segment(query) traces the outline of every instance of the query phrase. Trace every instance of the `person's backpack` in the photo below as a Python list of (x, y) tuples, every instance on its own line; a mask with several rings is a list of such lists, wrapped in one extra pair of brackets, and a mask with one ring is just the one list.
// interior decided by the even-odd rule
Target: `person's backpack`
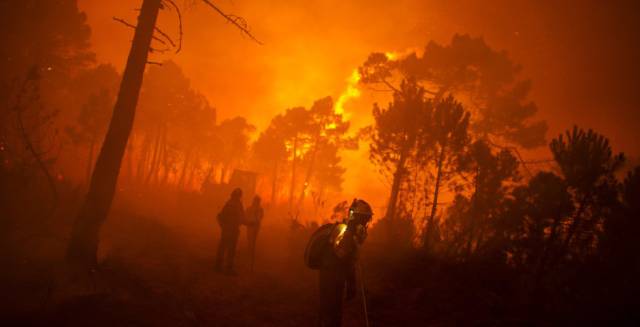
[(317, 229), (311, 236), (306, 246), (304, 256), (305, 265), (312, 269), (319, 269), (321, 265), (323, 256), (325, 252), (331, 247), (329, 242), (331, 234), (335, 225), (330, 223), (322, 226)]

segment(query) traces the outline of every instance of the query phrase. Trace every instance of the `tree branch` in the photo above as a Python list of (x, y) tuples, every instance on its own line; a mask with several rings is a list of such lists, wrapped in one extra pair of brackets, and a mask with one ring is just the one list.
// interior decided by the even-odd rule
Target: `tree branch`
[(176, 11), (178, 17), (179, 29), (179, 33), (178, 46), (176, 50), (176, 53), (180, 52), (180, 51), (182, 47), (183, 31), (182, 24), (182, 17), (181, 12), (179, 8), (175, 3), (173, 0), (162, 0), (168, 3), (172, 6), (173, 6)]
[(23, 82), (17, 97), (16, 103), (14, 109), (16, 112), (17, 123), (19, 131), (26, 148), (32, 155), (36, 161), (37, 165), (44, 174), (52, 194), (52, 203), (48, 213), (48, 217), (52, 217), (57, 209), (59, 197), (56, 185), (54, 180), (39, 153), (37, 152), (33, 143), (29, 137), (25, 128), (22, 113), (23, 113), (22, 100), (23, 95), (28, 91), (27, 89), (29, 82), (37, 83), (38, 75), (37, 70), (38, 70), (37, 66), (33, 66), (30, 71), (27, 78)]
[(208, 5), (229, 22), (237, 27), (240, 31), (258, 44), (263, 45), (263, 43), (254, 37), (254, 36), (250, 31), (247, 23), (243, 18), (239, 16), (231, 15), (225, 13), (209, 0), (201, 0)]
[(157, 32), (167, 40), (171, 45), (171, 46), (175, 48), (176, 46), (172, 39), (169, 36), (169, 35), (164, 32), (159, 28), (157, 26), (153, 29)]
[[(115, 15), (112, 19), (126, 26), (135, 30), (136, 26), (128, 22), (121, 18), (115, 17)], [(161, 43), (166, 46), (167, 46), (167, 43), (163, 40), (155, 36), (152, 36), (153, 39)], [(162, 31), (161, 34), (164, 34)]]

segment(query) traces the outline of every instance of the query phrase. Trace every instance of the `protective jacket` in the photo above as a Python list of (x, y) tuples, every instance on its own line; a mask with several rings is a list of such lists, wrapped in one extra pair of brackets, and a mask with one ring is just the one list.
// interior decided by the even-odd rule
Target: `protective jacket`
[(340, 326), (342, 318), (342, 305), (345, 289), (347, 294), (347, 300), (355, 296), (356, 282), (355, 266), (357, 258), (358, 246), (353, 234), (348, 230), (346, 224), (334, 224), (329, 240), (329, 245), (323, 253), (319, 270), (320, 310), (320, 326)]

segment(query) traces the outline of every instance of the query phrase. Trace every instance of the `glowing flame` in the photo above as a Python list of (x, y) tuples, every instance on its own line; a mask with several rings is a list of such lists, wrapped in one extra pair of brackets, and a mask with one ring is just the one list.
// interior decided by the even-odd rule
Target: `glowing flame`
[(397, 59), (398, 58), (398, 54), (395, 52), (385, 52), (385, 55), (389, 61), (393, 61)]
[[(350, 119), (350, 115), (345, 113), (344, 105), (350, 99), (359, 97), (361, 93), (357, 86), (361, 78), (360, 74), (357, 69), (354, 69), (351, 74), (347, 79), (347, 87), (338, 98), (335, 104), (334, 110), (335, 114), (340, 115), (346, 120)], [(385, 55), (390, 62), (398, 59), (399, 55), (397, 52), (385, 52)], [(332, 123), (326, 126), (327, 129), (334, 129), (337, 127), (335, 123)]]
[(335, 104), (334, 111), (336, 114), (345, 116), (345, 119), (348, 119), (347, 115), (345, 115), (344, 105), (346, 101), (352, 98), (356, 98), (360, 96), (360, 90), (356, 87), (361, 77), (357, 69), (354, 69), (352, 73), (347, 80), (348, 84), (347, 83), (347, 88), (343, 92), (338, 98)]
[(292, 141), (286, 141), (285, 143), (285, 147), (288, 152), (291, 152), (291, 157), (294, 158), (300, 158), (304, 157), (305, 154), (308, 153), (312, 145), (312, 144), (307, 142), (299, 141), (295, 150), (295, 154), (293, 151), (294, 150), (293, 143)]

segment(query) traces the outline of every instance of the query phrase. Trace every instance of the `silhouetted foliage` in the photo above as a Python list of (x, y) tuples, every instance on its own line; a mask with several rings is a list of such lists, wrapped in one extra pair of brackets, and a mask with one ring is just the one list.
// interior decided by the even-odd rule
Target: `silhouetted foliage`
[(566, 182), (560, 177), (550, 172), (541, 172), (532, 178), (527, 185), (517, 187), (513, 192), (513, 200), (507, 200), (505, 213), (501, 218), (498, 225), (503, 249), (505, 253), (511, 253), (511, 260), (516, 266), (527, 267), (539, 275), (545, 272), (550, 259), (560, 250), (560, 240), (562, 236), (562, 231), (574, 209), (574, 205)]
[(306, 196), (310, 193), (316, 198), (312, 200), (321, 204), (328, 191), (340, 192), (345, 169), (341, 165), (340, 151), (344, 150), (355, 149), (357, 145), (354, 139), (348, 136), (349, 122), (344, 120), (342, 115), (334, 112), (334, 102), (329, 96), (315, 101), (311, 108), (297, 107), (288, 109), (282, 114), (276, 115), (271, 121), (269, 125), (260, 135), (253, 147), (253, 155), (256, 167), (261, 170), (269, 172), (271, 183), (271, 199), (272, 203), (276, 202), (284, 181), (288, 181), (288, 204), (290, 212), (296, 216), (303, 207)]
[(370, 149), (370, 159), (379, 166), (382, 173), (391, 176), (391, 192), (384, 219), (394, 219), (397, 214), (396, 209), (401, 186), (407, 174), (407, 165), (411, 158), (415, 158), (419, 135), (424, 123), (431, 115), (432, 107), (424, 98), (424, 88), (418, 86), (414, 80), (404, 80), (401, 85), (401, 89), (394, 92), (393, 100), (385, 109), (375, 104), (373, 109), (374, 125), (370, 127), (368, 132), (371, 138)]
[(433, 144), (433, 150), (434, 166), (436, 170), (433, 191), (431, 209), (429, 216), (426, 222), (423, 238), (425, 247), (428, 248), (431, 242), (439, 238), (436, 231), (435, 222), (438, 200), (438, 196), (441, 191), (441, 184), (451, 178), (452, 173), (456, 171), (457, 157), (463, 150), (469, 141), (468, 134), (468, 128), (470, 115), (464, 109), (460, 103), (454, 100), (452, 96), (439, 100), (435, 100), (433, 114), (423, 132), (422, 139), (427, 139), (426, 144)]
[(545, 121), (532, 121), (537, 109), (534, 103), (527, 100), (531, 87), (531, 81), (519, 79), (520, 66), (512, 62), (504, 51), (496, 51), (489, 47), (482, 38), (474, 38), (468, 35), (459, 35), (455, 34), (449, 45), (441, 45), (433, 41), (427, 44), (422, 55), (412, 53), (397, 59), (390, 59), (387, 55), (380, 53), (372, 53), (360, 68), (363, 83), (372, 84), (382, 84), (397, 91), (393, 81), (399, 74), (402, 79), (413, 79), (424, 86), (426, 94), (436, 99), (444, 97), (447, 93), (464, 100), (464, 105), (473, 115), (471, 122), (471, 129), (477, 136), (490, 137), (496, 142), (513, 144), (529, 148), (544, 145), (544, 137), (547, 127)]
[(561, 248), (556, 261), (567, 256), (576, 259), (591, 253), (597, 244), (597, 235), (604, 221), (615, 206), (617, 202), (615, 173), (621, 168), (625, 159), (622, 153), (614, 155), (607, 138), (591, 130), (586, 131), (575, 127), (570, 131), (566, 131), (565, 135), (560, 135), (551, 142), (550, 147), (555, 159), (572, 194), (572, 198), (576, 206), (563, 239)]

